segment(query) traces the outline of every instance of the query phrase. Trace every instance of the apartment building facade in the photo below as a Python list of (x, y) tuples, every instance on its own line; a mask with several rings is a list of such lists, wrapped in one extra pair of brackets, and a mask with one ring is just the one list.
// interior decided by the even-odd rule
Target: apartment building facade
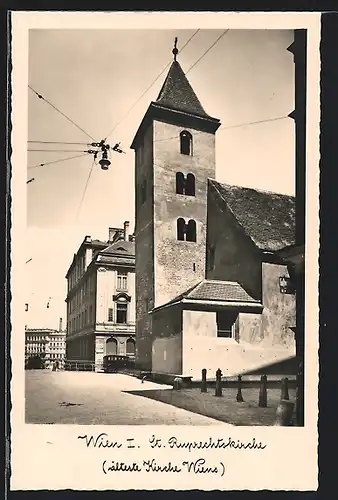
[(108, 241), (92, 240), (90, 236), (86, 236), (75, 255), (66, 276), (68, 282), (67, 305), (67, 324), (66, 351), (67, 363), (81, 363), (95, 366), (96, 371), (102, 368), (104, 355), (115, 354), (134, 358), (136, 349), (135, 342), (135, 251), (134, 236), (129, 234), (129, 222), (125, 221), (123, 228), (109, 228), (109, 236)]

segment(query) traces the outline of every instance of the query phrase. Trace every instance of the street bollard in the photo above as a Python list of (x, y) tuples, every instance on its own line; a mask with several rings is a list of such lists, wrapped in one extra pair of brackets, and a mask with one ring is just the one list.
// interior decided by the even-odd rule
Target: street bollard
[(289, 400), (288, 383), (288, 378), (283, 378), (281, 381), (281, 400)]
[(288, 400), (281, 400), (277, 407), (276, 412), (275, 422), (274, 425), (277, 426), (290, 426), (291, 424), (292, 414), (293, 416), (294, 403)]
[(242, 394), (241, 384), (242, 380), (241, 375), (238, 375), (238, 385), (236, 399), (237, 402), (244, 402), (244, 400)]
[(215, 392), (215, 396), (220, 397), (222, 397), (222, 383), (221, 376), (222, 378), (222, 373), (220, 369), (217, 369), (216, 374), (216, 381)]
[(267, 407), (267, 377), (266, 375), (262, 375), (261, 377), (260, 386), (259, 399), (258, 406), (261, 407)]
[(182, 386), (182, 379), (179, 377), (175, 377), (174, 381), (173, 382), (173, 389), (176, 390), (181, 390)]
[(206, 379), (207, 371), (204, 367), (204, 369), (202, 369), (202, 376), (201, 391), (202, 393), (206, 393), (207, 391), (207, 386)]

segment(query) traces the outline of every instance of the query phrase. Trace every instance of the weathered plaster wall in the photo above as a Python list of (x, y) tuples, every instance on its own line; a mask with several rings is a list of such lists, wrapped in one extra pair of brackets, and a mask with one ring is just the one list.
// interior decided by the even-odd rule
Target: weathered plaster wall
[[(215, 176), (215, 136), (212, 134), (155, 121), (154, 126), (154, 221), (155, 243), (155, 306), (161, 305), (172, 299), (203, 279), (205, 274), (206, 229), (207, 203), (207, 178)], [(187, 221), (193, 218), (196, 222), (197, 243), (191, 242), (177, 241), (177, 220), (181, 216)], [(176, 194), (176, 172), (181, 172), (185, 175), (192, 173), (196, 180), (196, 196), (189, 196)], [(193, 156), (180, 154), (180, 140), (179, 135), (182, 130), (188, 130), (193, 136)]]
[(154, 339), (152, 351), (152, 358), (153, 372), (161, 373), (178, 374), (178, 375), (182, 374), (182, 338), (180, 334), (169, 337)]
[(183, 310), (183, 329), (185, 338), (189, 336), (194, 337), (217, 337), (217, 332), (216, 313), (207, 311), (187, 310)]
[(295, 295), (291, 294), (284, 294), (280, 292), (279, 277), (284, 276), (289, 277), (287, 266), (267, 263), (263, 263), (262, 268), (263, 294), (263, 305), (264, 307), (262, 315), (262, 343), (267, 346), (275, 346), (284, 347), (290, 349), (295, 349), (295, 345), (294, 332), (288, 327), (294, 327), (296, 323), (296, 302)]
[(152, 368), (154, 372), (170, 373), (175, 374), (180, 374), (182, 369), (182, 313), (180, 307), (176, 306), (157, 311), (152, 314), (153, 318), (153, 324)]
[[(135, 163), (135, 238), (136, 258), (135, 262), (136, 278), (136, 337), (137, 341), (136, 360), (140, 368), (147, 369), (151, 369), (152, 344), (152, 318), (147, 312), (153, 308), (154, 300), (154, 272), (153, 255), (154, 251), (153, 244), (154, 239), (153, 228), (153, 129), (151, 124), (146, 131), (143, 140), (143, 154), (137, 148)], [(146, 181), (145, 201), (142, 203), (142, 185)]]
[(261, 318), (259, 314), (249, 313), (239, 313), (236, 338), (229, 339), (217, 337), (216, 312), (183, 310), (183, 358), (182, 373), (200, 380), (202, 368), (207, 368), (207, 378), (214, 378), (216, 370), (220, 368), (225, 376), (230, 376), (257, 369), (262, 367), (288, 358), (293, 355), (293, 351), (280, 345), (265, 345), (260, 343), (260, 328)]
[(239, 341), (248, 343), (254, 345), (260, 343), (261, 339), (261, 326), (262, 318), (261, 314), (257, 313), (240, 313), (238, 317)]
[(261, 257), (259, 252), (249, 237), (242, 231), (233, 215), (229, 210), (224, 202), (220, 201), (214, 187), (209, 184), (208, 212), (207, 225), (207, 248), (215, 247), (214, 267), (210, 267), (210, 255), (207, 251), (206, 275), (208, 279), (215, 279), (229, 281), (235, 281), (241, 284), (246, 291), (259, 301), (261, 297)]

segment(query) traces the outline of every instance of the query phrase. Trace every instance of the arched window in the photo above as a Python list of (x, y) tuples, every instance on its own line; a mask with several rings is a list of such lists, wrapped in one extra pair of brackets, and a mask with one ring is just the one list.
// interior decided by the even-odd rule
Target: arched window
[(127, 310), (128, 312), (128, 301), (125, 297), (121, 297), (117, 299), (116, 304), (116, 323), (125, 324), (127, 323), (127, 319), (128, 315)]
[(176, 193), (179, 194), (184, 194), (185, 182), (184, 174), (181, 172), (177, 172), (176, 175)]
[(186, 241), (195, 242), (196, 242), (196, 224), (195, 220), (191, 219), (188, 223), (186, 229)]
[(185, 194), (191, 196), (195, 196), (195, 176), (193, 175), (194, 174), (188, 173), (185, 184)]
[(187, 131), (182, 131), (180, 134), (180, 150), (181, 154), (188, 155), (192, 156), (193, 152), (192, 151), (192, 135)]
[(126, 352), (127, 356), (134, 356), (135, 354), (135, 341), (133, 339), (129, 338), (126, 343)]
[(184, 241), (185, 231), (185, 221), (183, 218), (179, 218), (177, 221), (177, 239), (181, 241)]
[(117, 341), (116, 339), (111, 337), (112, 338), (108, 338), (106, 342), (106, 355), (116, 355), (117, 353)]

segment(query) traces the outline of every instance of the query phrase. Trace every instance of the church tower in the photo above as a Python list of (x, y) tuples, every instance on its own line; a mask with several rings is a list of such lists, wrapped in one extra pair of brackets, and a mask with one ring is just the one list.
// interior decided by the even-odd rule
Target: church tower
[(151, 102), (134, 138), (131, 148), (135, 150), (135, 219), (136, 269), (136, 337), (137, 359), (142, 369), (151, 369), (152, 345), (153, 340), (151, 310), (172, 300), (205, 278), (207, 199), (207, 178), (215, 178), (215, 133), (221, 121), (208, 115), (203, 108), (176, 58), (178, 52), (175, 39), (174, 59), (156, 101)]

